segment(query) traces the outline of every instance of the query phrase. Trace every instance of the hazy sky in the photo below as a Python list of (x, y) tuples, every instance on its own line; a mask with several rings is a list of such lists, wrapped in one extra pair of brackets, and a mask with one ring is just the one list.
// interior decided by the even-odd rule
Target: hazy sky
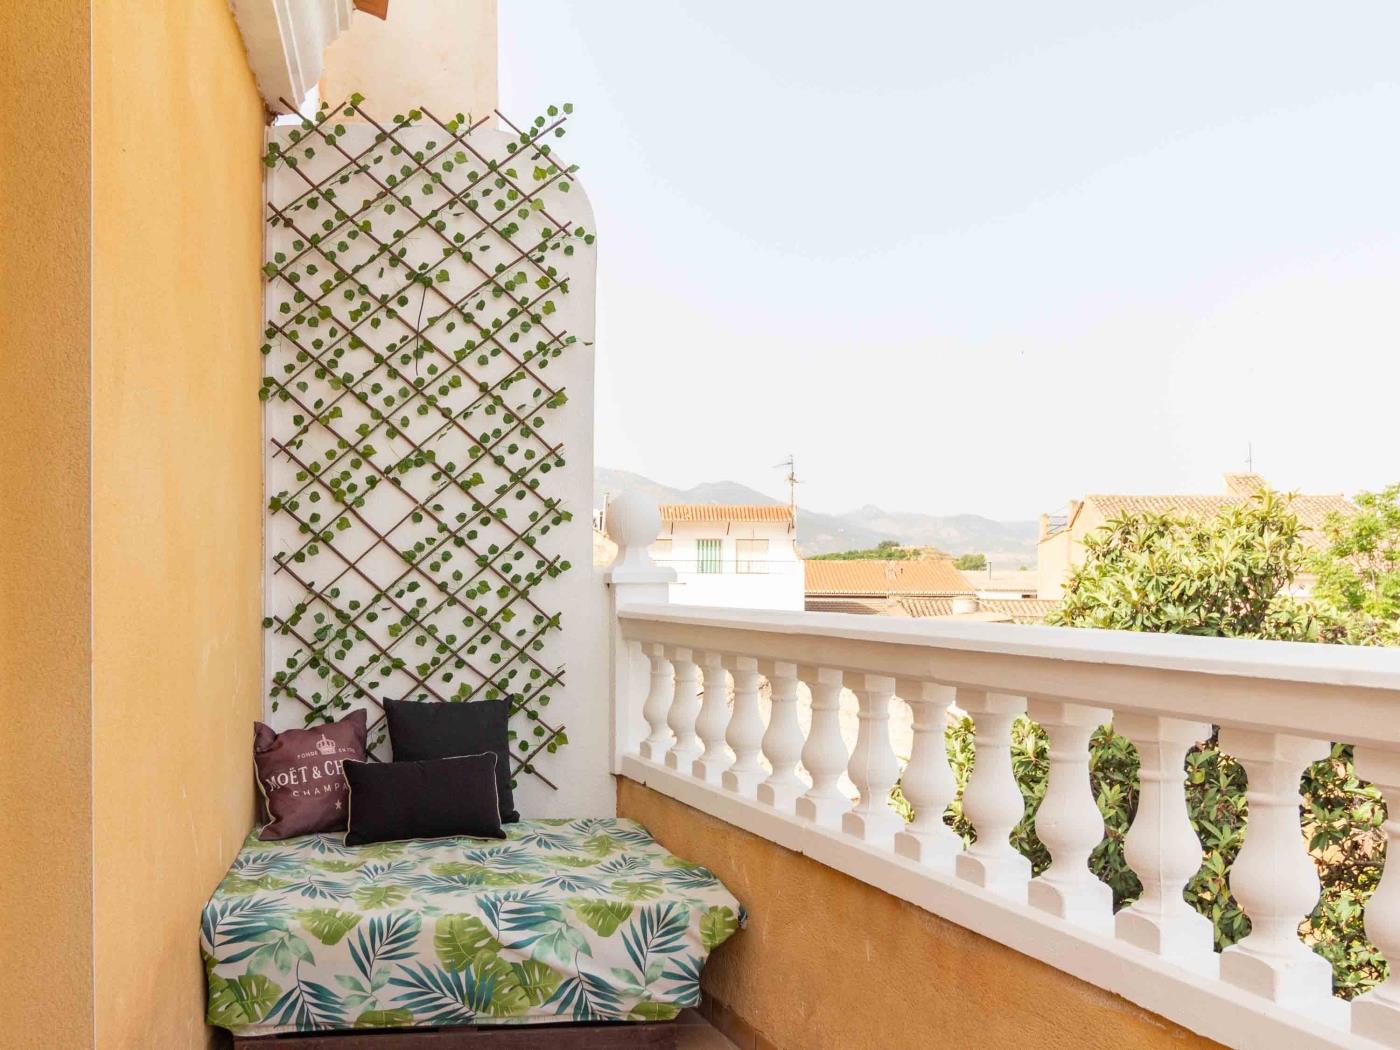
[(1085, 492), (1218, 491), (1222, 472), (1242, 469), (1252, 439), (1256, 468), (1280, 487), (1349, 492), (1400, 480), (1400, 5), (1391, 0), (1316, 2), (799, 3), (711, 0), (500, 0), (501, 107), (520, 121), (558, 100), (577, 105), (564, 155), (581, 166), (600, 229), (597, 461), (677, 485), (731, 478), (785, 496), (777, 461), (796, 454), (804, 506), (835, 512), (870, 502), (891, 509), (1028, 518)]

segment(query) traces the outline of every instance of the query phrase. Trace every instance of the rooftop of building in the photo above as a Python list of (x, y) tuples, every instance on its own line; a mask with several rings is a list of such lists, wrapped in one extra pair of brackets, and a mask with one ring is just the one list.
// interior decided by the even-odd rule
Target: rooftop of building
[(835, 596), (947, 595), (974, 594), (974, 589), (948, 559), (870, 560), (809, 560), (805, 562), (805, 590), (808, 595)]
[(659, 508), (663, 524), (686, 523), (720, 524), (729, 523), (767, 523), (792, 525), (795, 519), (793, 507), (785, 504), (719, 504), (697, 503), (693, 504), (661, 504)]

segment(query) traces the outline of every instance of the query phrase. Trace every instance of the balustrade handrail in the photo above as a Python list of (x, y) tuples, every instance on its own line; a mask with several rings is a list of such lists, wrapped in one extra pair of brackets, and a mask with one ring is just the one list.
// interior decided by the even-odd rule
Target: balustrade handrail
[[(619, 557), (612, 570), (613, 771), (897, 896), (1232, 1046), (1278, 1050), (1400, 1048), (1400, 747), (1400, 651), (1254, 640), (678, 605), (666, 601), (674, 574), (646, 556), (660, 516), (638, 496), (614, 504)], [(1393, 852), (1363, 912), (1367, 934), (1392, 965), (1390, 978), (1348, 1004), (1332, 994), (1333, 970), (1297, 933), (1318, 902), (1320, 885), (1300, 816), (1302, 778), (1310, 765), (1329, 756), (1329, 741), (1354, 745), (1354, 769), (1389, 803), (1385, 831)], [(1203, 859), (1187, 805), (1187, 756), (1219, 726), (1219, 749), (1237, 761), (1247, 783), (1243, 845), (1229, 867), (1229, 889), (1252, 924), (1248, 935), (1215, 953), (1211, 921), (1186, 902), (1184, 891)], [(1091, 736), (1107, 722), (1135, 748), (1139, 761), (1137, 805), (1123, 840), (1124, 857), (1143, 886), (1139, 896), (1117, 908), (1089, 860), (1106, 832), (1091, 780)], [(1026, 806), (1014, 771), (1012, 725), (1023, 714), (1045, 731), (1048, 772), (1032, 824), (1049, 860), (1038, 874), (1010, 840)], [(964, 785), (954, 778), (944, 735), (955, 707), (972, 721), (974, 757)], [(912, 713), (910, 752), (903, 764), (891, 745), (890, 722), (896, 697)], [(957, 799), (976, 836), (966, 843), (943, 819)], [(853, 744), (842, 727), (843, 698), (854, 698), (858, 722)], [(907, 822), (890, 805), (897, 784), (913, 815)], [(768, 682), (767, 718), (759, 694)]]
[(1060, 627), (898, 619), (844, 614), (728, 609), (661, 603), (622, 604), (617, 611), (623, 636), (631, 641), (682, 645), (763, 659), (774, 659), (831, 667), (845, 671), (1044, 698), (1221, 725), (1266, 730), (1400, 751), (1400, 650), (1247, 639), (1211, 638)]

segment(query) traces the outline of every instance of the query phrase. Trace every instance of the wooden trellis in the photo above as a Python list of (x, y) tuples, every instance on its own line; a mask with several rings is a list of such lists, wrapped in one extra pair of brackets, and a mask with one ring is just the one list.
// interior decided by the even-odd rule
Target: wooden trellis
[(565, 465), (565, 448), (549, 438), (550, 420), (567, 402), (566, 390), (548, 379), (550, 367), (577, 342), (563, 325), (571, 268), (594, 239), (591, 231), (566, 218), (574, 171), (559, 161), (550, 142), (562, 135), (569, 107), (555, 108), (523, 130), (496, 114), (512, 134), (480, 130), (487, 120), (443, 119), (419, 109), (381, 123), (354, 97), (280, 132), (268, 148), (268, 311), (262, 396), (267, 402), (270, 704), (297, 704), (306, 725), (337, 718), (358, 705), (371, 708), (371, 751), (383, 753), (385, 697), (444, 702), (507, 698), (511, 702), (514, 767), (548, 781), (535, 764), (568, 740), (545, 714), (565, 669), (548, 659), (546, 639), (561, 626), (560, 614), (541, 604), (536, 586), (570, 568), (549, 544), (549, 532), (573, 516), (548, 486), (550, 472)]

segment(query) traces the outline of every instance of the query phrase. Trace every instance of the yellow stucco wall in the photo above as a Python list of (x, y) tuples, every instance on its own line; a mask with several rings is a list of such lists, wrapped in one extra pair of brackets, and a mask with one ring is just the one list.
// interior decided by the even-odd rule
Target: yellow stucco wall
[(89, 44), (87, 3), (54, 0), (49, 3), (0, 3), (0, 229), (5, 233), (0, 259), (0, 391), (5, 391), (4, 428), (0, 443), (0, 741), (0, 804), (7, 846), (0, 853), (0, 1033), (24, 1033), (42, 1017), (52, 1046), (78, 1049), (91, 1045), (92, 1017), (90, 958), (92, 927), (90, 843), (89, 428)]
[(198, 913), (252, 823), (251, 721), (260, 714), (261, 437), (260, 402), (262, 107), (227, 0), (96, 0), (93, 4), (93, 586), (96, 1028), (101, 1049), (204, 1047), (202, 971), (197, 948)]
[(671, 852), (710, 867), (750, 910), (749, 926), (716, 951), (703, 972), (702, 987), (778, 1050), (921, 1050), (932, 1045), (1049, 1050), (1204, 1050), (1218, 1046), (1132, 1004), (805, 857), (763, 840), (623, 778), (618, 781), (618, 814), (641, 821)]
[(1062, 600), (1070, 573), (1085, 561), (1084, 539), (1105, 524), (1106, 520), (1101, 510), (1091, 502), (1087, 502), (1076, 511), (1071, 513), (1071, 526), (1038, 544), (1038, 597), (1045, 599)]

